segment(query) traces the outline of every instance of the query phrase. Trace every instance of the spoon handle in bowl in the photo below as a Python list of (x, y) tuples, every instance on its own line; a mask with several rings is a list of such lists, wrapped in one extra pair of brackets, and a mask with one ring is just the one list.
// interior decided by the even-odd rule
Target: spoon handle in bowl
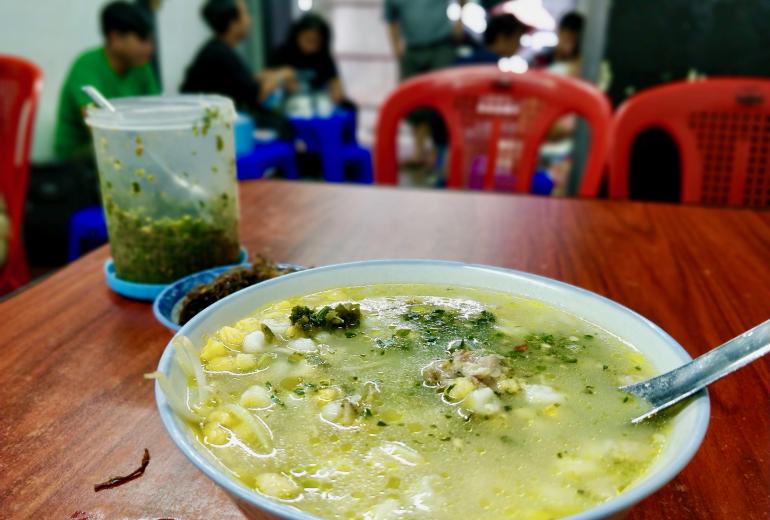
[(723, 377), (770, 352), (770, 319), (762, 323), (688, 363), (670, 371), (645, 381), (624, 386), (620, 390), (642, 397), (653, 405), (652, 409), (631, 421), (637, 423), (665, 408), (691, 395)]

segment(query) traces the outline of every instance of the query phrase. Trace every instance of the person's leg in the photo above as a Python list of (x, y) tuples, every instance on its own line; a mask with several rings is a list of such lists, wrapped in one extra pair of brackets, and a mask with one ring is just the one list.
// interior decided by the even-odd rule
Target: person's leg
[[(426, 162), (426, 155), (428, 144), (428, 140), (430, 133), (430, 127), (423, 111), (419, 110), (410, 113), (407, 117), (412, 133), (414, 149), (411, 159), (405, 161), (405, 166), (420, 168), (425, 166)], [(400, 76), (403, 81), (424, 72), (428, 69), (430, 61), (429, 51), (422, 49), (406, 49), (400, 60)]]
[[(456, 62), (457, 55), (455, 46), (451, 43), (446, 43), (431, 49), (429, 59), (428, 68), (432, 71), (450, 67)], [(431, 136), (434, 143), (437, 147), (446, 145), (448, 140), (446, 127), (443, 120), (439, 114), (434, 112), (430, 118), (429, 123), (431, 130)]]
[(456, 47), (452, 42), (447, 42), (432, 48), (429, 58), (428, 70), (439, 70), (454, 65), (457, 59), (457, 52)]

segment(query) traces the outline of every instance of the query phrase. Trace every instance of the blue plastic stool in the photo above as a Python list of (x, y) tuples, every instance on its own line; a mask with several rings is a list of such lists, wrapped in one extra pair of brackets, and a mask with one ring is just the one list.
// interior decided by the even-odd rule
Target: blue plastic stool
[(296, 163), (294, 147), (290, 142), (276, 140), (270, 142), (262, 143), (258, 142), (250, 153), (237, 158), (237, 176), (239, 180), (261, 179), (270, 168), (279, 168), (287, 179), (298, 179), (299, 175)]
[(239, 113), (234, 124), (234, 131), (235, 153), (238, 158), (249, 154), (254, 146), (254, 138), (255, 124), (252, 118), (247, 114)]
[(350, 166), (355, 180), (360, 183), (371, 184), (374, 182), (373, 175), (373, 171), (371, 154), (369, 150), (358, 145), (350, 144), (343, 147), (342, 152), (342, 159), (346, 166)]
[(69, 248), (68, 257), (69, 261), (74, 261), (84, 253), (107, 242), (108, 238), (104, 215), (101, 206), (91, 206), (79, 210), (70, 217), (69, 228)]
[(343, 125), (347, 121), (336, 113), (328, 117), (299, 118), (295, 117), (289, 118), (297, 139), (305, 143), (307, 152), (314, 153), (320, 156), (323, 178), (329, 182), (344, 182), (344, 164), (342, 156), (343, 140), (342, 141)]
[(555, 184), (546, 170), (539, 170), (534, 173), (531, 185), (530, 193), (537, 195), (550, 195), (553, 189)]

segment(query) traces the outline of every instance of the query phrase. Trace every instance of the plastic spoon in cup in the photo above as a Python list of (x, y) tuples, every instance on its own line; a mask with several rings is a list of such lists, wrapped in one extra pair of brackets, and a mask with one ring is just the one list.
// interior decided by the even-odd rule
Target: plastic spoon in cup
[(644, 399), (653, 406), (650, 410), (632, 420), (632, 423), (638, 423), (666, 408), (701, 390), (710, 384), (770, 352), (770, 319), (762, 323), (688, 363), (663, 374), (644, 381), (620, 387), (620, 390)]
[(98, 107), (102, 108), (111, 112), (117, 112), (116, 108), (92, 85), (87, 85), (82, 87), (83, 92), (85, 92)]
[[(150, 150), (147, 150), (148, 155), (172, 181), (178, 185), (183, 189), (191, 193), (200, 198), (205, 197), (206, 193), (199, 187), (194, 186), (179, 176), (169, 167), (167, 163)], [(112, 103), (109, 102), (97, 88), (91, 85), (86, 85), (81, 88), (98, 107), (117, 114), (120, 118), (120, 114)]]

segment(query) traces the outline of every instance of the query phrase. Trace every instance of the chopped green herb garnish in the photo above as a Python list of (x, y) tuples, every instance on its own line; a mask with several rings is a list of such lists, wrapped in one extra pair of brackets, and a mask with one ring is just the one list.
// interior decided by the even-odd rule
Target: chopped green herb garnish
[(313, 310), (306, 306), (295, 306), (292, 310), (290, 316), (290, 320), (293, 325), (298, 327), (308, 335), (321, 330), (331, 331), (339, 329), (346, 329), (356, 327), (360, 325), (361, 313), (359, 304), (346, 304), (340, 303), (334, 308), (327, 306), (317, 310)]

